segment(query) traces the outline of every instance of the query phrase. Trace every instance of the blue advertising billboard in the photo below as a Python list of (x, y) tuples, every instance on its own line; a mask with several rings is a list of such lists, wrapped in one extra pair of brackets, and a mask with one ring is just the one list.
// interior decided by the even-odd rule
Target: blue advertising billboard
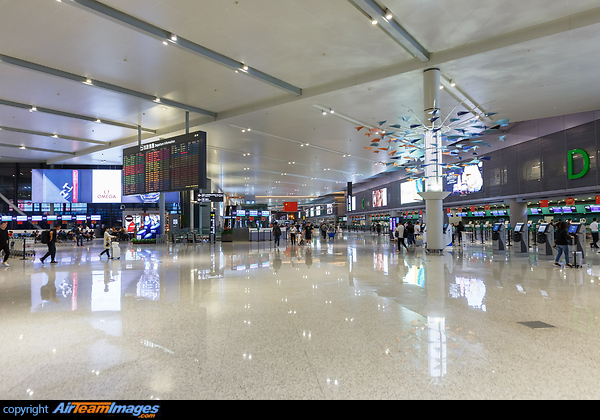
[[(126, 196), (122, 196), (122, 170), (85, 170), (41, 169), (33, 169), (32, 174), (32, 202), (37, 203), (159, 203), (160, 193)], [(179, 202), (179, 192), (165, 193), (166, 203), (174, 203)]]

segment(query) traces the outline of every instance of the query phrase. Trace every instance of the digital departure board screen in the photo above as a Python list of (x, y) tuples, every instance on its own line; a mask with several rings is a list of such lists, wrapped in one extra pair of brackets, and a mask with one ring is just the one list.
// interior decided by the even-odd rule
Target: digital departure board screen
[(191, 133), (129, 148), (123, 150), (123, 195), (144, 194), (206, 188), (206, 133), (202, 131)]

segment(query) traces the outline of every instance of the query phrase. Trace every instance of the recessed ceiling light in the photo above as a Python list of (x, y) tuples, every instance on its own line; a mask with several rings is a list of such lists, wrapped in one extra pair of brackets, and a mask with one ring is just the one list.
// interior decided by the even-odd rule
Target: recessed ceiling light
[(393, 16), (392, 12), (388, 9), (387, 9), (384, 16), (386, 20), (390, 20), (394, 17)]
[(101, 123), (101, 120), (100, 119), (96, 119), (95, 123), (96, 122), (97, 123)]
[(159, 97), (156, 97), (154, 100), (155, 103), (160, 103), (161, 101)]
[(90, 78), (86, 78), (86, 79), (83, 83), (85, 84), (92, 85), (92, 80)]
[(34, 112), (38, 110), (37, 109), (35, 106), (32, 106), (30, 110), (30, 112)]
[(377, 25), (378, 21), (376, 19), (372, 19), (371, 21), (372, 25)]
[(163, 45), (167, 46), (168, 44), (168, 42), (167, 41), (163, 41)]
[(176, 42), (177, 40), (177, 35), (175, 34), (171, 34), (171, 41)]
[(456, 83), (452, 80), (450, 80), (450, 85), (451, 87), (455, 87), (456, 85)]
[(26, 147), (24, 146), (22, 146), (18, 149), (25, 150), (26, 150)]

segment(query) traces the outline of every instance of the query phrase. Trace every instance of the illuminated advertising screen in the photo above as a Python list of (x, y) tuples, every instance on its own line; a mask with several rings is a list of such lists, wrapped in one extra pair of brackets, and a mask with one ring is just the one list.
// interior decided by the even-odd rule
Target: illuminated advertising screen
[[(122, 195), (122, 171), (118, 170), (63, 170), (33, 169), (32, 174), (32, 203), (39, 203), (159, 203), (160, 193), (127, 196)], [(170, 203), (179, 202), (179, 192), (165, 193), (165, 202)]]
[(446, 186), (445, 190), (453, 195), (467, 195), (473, 193), (479, 192), (483, 190), (483, 184), (482, 163), (474, 165), (468, 165), (458, 169), (447, 172), (445, 182)]
[(130, 195), (206, 188), (206, 133), (202, 131), (191, 133), (129, 148), (123, 150), (123, 195)]
[(372, 204), (373, 208), (376, 208), (383, 207), (387, 206), (387, 188), (383, 188), (383, 189), (376, 190), (372, 192)]
[(417, 193), (423, 192), (423, 183), (421, 179), (400, 183), (401, 193), (401, 204), (408, 204), (423, 201), (423, 198)]

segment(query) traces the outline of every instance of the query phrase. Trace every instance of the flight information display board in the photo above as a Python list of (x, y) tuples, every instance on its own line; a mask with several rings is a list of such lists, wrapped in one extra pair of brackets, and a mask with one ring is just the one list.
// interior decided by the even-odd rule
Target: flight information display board
[(206, 133), (202, 131), (186, 134), (168, 139), (129, 148), (123, 150), (123, 195), (143, 194), (206, 188)]

